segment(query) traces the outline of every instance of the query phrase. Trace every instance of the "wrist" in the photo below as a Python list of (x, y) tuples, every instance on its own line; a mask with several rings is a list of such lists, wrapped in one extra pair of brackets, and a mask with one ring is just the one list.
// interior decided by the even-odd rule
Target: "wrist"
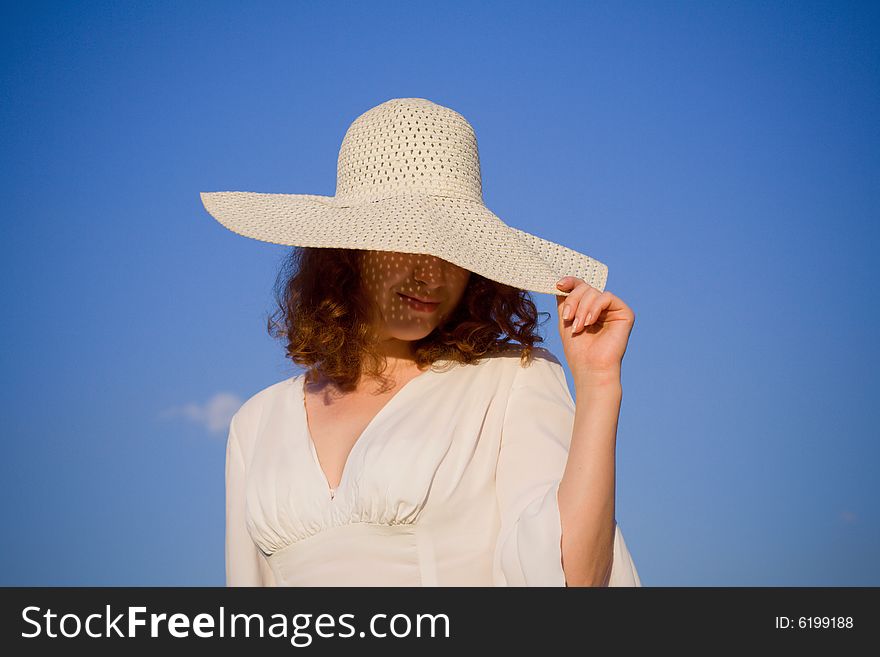
[(618, 390), (622, 387), (620, 367), (608, 369), (598, 370), (593, 369), (579, 373), (573, 374), (574, 384), (576, 389), (590, 390), (605, 390), (614, 391)]

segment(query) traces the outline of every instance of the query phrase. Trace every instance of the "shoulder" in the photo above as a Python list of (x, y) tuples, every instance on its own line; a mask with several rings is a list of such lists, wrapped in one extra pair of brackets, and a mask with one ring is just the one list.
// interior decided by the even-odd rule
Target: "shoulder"
[(544, 366), (556, 365), (562, 368), (562, 362), (554, 353), (547, 348), (543, 347), (534, 347), (532, 350), (533, 361), (527, 366), (529, 367), (537, 363)]
[(252, 394), (239, 408), (232, 417), (230, 425), (238, 436), (247, 435), (252, 435), (257, 427), (265, 409), (273, 404), (290, 391), (292, 386), (298, 383), (301, 375), (295, 375), (267, 386)]
[(512, 383), (512, 389), (526, 388), (537, 389), (548, 392), (552, 390), (569, 392), (563, 361), (547, 348), (537, 347), (532, 349), (532, 360), (524, 365), (517, 362), (516, 371)]
[(523, 365), (521, 356), (522, 348), (517, 345), (508, 345), (505, 350), (488, 357), (483, 362), (487, 361), (497, 363), (502, 367), (507, 367), (511, 369), (526, 369), (536, 364), (544, 366), (554, 364), (560, 367), (563, 365), (560, 360), (550, 349), (543, 347), (532, 347), (530, 355), (530, 359)]
[(475, 376), (484, 376), (496, 381), (499, 386), (509, 391), (523, 387), (538, 388), (551, 388), (568, 387), (563, 361), (546, 347), (532, 347), (529, 359), (524, 362), (521, 357), (522, 349), (516, 345), (509, 345), (507, 349), (485, 359), (475, 372)]
[(506, 349), (481, 359), (475, 370), (488, 370), (495, 374), (505, 373), (514, 378), (529, 378), (549, 372), (562, 373), (564, 378), (564, 369), (562, 361), (550, 350), (544, 347), (532, 347), (529, 359), (524, 362), (521, 356), (522, 350), (518, 345), (508, 345)]
[(564, 370), (562, 361), (550, 349), (543, 347), (534, 347), (531, 351), (531, 356), (528, 362), (523, 364), (517, 355), (515, 366), (518, 378), (526, 378), (548, 372), (558, 371), (561, 372)]

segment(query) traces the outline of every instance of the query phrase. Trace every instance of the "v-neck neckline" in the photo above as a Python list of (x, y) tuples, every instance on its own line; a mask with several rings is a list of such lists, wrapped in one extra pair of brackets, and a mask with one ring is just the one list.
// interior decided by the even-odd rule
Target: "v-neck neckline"
[(339, 482), (335, 489), (330, 487), (328, 478), (320, 462), (310, 429), (306, 404), (306, 390), (305, 373), (300, 375), (298, 390), (303, 423), (303, 432), (319, 476), (325, 486), (324, 494), (332, 502), (342, 489), (346, 482), (350, 462), (356, 451), (369, 436), (370, 432), (381, 418), (396, 403), (400, 403), (400, 399), (419, 380), (425, 378), (434, 373), (431, 365), (428, 370), (417, 375), (409, 380), (394, 393), (370, 420), (354, 442), (345, 460)]

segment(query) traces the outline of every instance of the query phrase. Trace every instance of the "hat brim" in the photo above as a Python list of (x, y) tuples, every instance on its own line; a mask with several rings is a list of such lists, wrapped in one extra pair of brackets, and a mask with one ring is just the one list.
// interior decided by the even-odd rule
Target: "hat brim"
[(201, 200), (208, 213), (229, 230), (244, 237), (285, 246), (362, 249), (434, 255), (494, 281), (534, 292), (565, 296), (555, 283), (564, 276), (575, 276), (604, 292), (609, 267), (594, 258), (507, 225), (482, 203), (465, 199), (419, 194), (402, 194), (366, 203), (342, 202), (332, 196), (223, 191), (200, 193)]

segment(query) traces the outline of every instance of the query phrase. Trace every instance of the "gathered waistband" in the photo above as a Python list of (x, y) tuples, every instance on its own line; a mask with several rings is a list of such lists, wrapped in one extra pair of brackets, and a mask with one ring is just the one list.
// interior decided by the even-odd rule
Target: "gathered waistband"
[(437, 573), (433, 542), (427, 527), (417, 524), (388, 525), (371, 523), (350, 523), (325, 529), (307, 538), (295, 542), (270, 555), (267, 560), (274, 573), (278, 586), (437, 586)]

